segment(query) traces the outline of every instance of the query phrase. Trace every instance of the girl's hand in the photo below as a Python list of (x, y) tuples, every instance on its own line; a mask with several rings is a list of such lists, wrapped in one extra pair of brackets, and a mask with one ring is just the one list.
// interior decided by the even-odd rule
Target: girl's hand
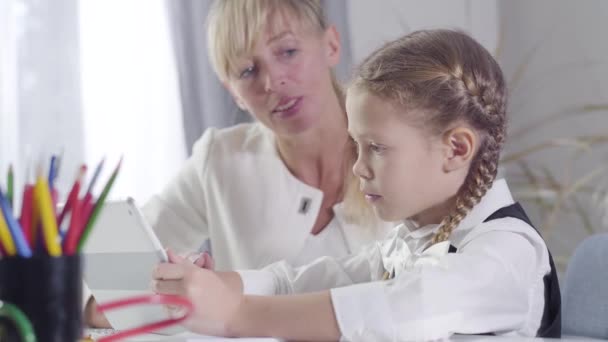
[(201, 268), (207, 269), (210, 270), (215, 270), (215, 266), (214, 261), (212, 257), (208, 252), (203, 252), (205, 253), (200, 254), (196, 260), (194, 262), (195, 265)]
[[(194, 264), (187, 259), (179, 256), (168, 250), (169, 263), (161, 263), (154, 269), (152, 287), (155, 292), (161, 294), (178, 295), (186, 298), (192, 302), (194, 309), (192, 316), (184, 322), (184, 326), (193, 332), (220, 336), (232, 336), (236, 334), (234, 326), (243, 297), (242, 292), (230, 284), (217, 273)], [(170, 308), (171, 314), (177, 316), (181, 314), (174, 308)]]

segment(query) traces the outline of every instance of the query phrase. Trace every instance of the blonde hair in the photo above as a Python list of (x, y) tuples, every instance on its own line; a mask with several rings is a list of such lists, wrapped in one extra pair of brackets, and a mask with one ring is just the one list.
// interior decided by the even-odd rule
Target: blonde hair
[[(215, 0), (210, 9), (207, 19), (207, 40), (210, 63), (221, 81), (227, 81), (236, 71), (236, 62), (239, 57), (249, 54), (271, 18), (277, 11), (298, 19), (298, 24), (303, 24), (320, 32), (325, 31), (329, 25), (321, 4), (320, 0)], [(333, 87), (343, 109), (345, 97), (343, 89), (332, 71), (331, 76)]]
[(486, 49), (473, 39), (464, 33), (456, 31), (439, 29), (418, 31), (386, 44), (362, 62), (351, 85), (398, 104), (407, 109), (421, 109), (421, 111), (408, 111), (408, 113), (423, 113), (412, 119), (426, 127), (431, 129), (434, 134), (441, 132), (454, 122), (465, 122), (476, 130), (481, 137), (481, 142), (464, 182), (456, 195), (455, 207), (442, 221), (439, 229), (433, 238), (432, 244), (447, 240), (451, 233), (491, 187), (496, 176), (499, 156), (506, 134), (506, 112), (507, 90), (502, 72), (497, 62)]
[(320, 31), (327, 29), (327, 22), (319, 0), (216, 0), (212, 5), (207, 20), (207, 37), (209, 56), (212, 66), (220, 78), (224, 81), (228, 79), (230, 75), (235, 72), (235, 63), (236, 59), (251, 52), (257, 40), (261, 35), (273, 14), (278, 11), (297, 18), (299, 23), (306, 24)]

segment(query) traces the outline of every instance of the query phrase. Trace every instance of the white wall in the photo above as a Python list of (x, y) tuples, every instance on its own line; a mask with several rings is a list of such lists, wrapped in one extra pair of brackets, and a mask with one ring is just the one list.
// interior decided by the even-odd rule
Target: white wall
[(351, 29), (351, 40), (355, 65), (384, 42), (391, 40), (415, 30), (438, 27), (447, 28), (461, 29), (471, 34), (483, 44), (490, 52), (495, 50), (497, 39), (497, 5), (495, 0), (457, 0), (453, 1), (437, 0), (418, 1), (414, 0), (384, 0), (380, 1), (358, 0), (348, 0)]
[[(561, 139), (584, 135), (608, 135), (608, 111), (584, 112), (583, 106), (608, 103), (608, 25), (608, 2), (599, 0), (570, 1), (566, 0), (512, 0), (498, 2), (503, 41), (499, 60), (513, 88), (510, 95), (511, 139), (507, 147), (507, 153), (523, 150), (527, 147), (553, 139)], [(572, 148), (556, 148), (531, 155), (527, 160), (535, 169), (547, 168), (563, 186), (571, 184), (600, 168), (608, 165), (608, 150), (604, 144), (585, 152)], [(561, 263), (571, 254), (574, 247), (589, 234), (576, 212), (573, 201), (568, 201), (566, 207), (559, 210), (555, 218), (556, 226), (547, 231), (546, 214), (542, 215), (533, 201), (527, 201), (526, 207), (534, 216), (535, 221), (545, 230), (545, 236)], [(604, 172), (587, 184), (590, 192), (579, 192), (578, 201), (587, 214), (594, 231), (607, 231), (607, 225), (600, 220), (601, 213), (606, 211), (606, 203), (601, 209), (591, 193), (608, 187), (608, 173)], [(555, 118), (563, 113), (570, 119), (544, 123), (525, 135), (516, 135), (526, 126), (549, 117)], [(519, 171), (517, 167), (511, 167), (511, 173)], [(520, 65), (528, 65), (523, 70)]]

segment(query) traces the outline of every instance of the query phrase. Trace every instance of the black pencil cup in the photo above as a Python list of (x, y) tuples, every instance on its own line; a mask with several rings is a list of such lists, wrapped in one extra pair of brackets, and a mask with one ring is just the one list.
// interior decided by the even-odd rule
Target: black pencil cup
[[(0, 260), (0, 300), (13, 304), (23, 311), (32, 323), (38, 342), (65, 342), (78, 341), (82, 336), (82, 265), (80, 255), (54, 257), (39, 255), (30, 258), (12, 257), (5, 258)], [(4, 329), (4, 337), (0, 336), (0, 341), (21, 341), (14, 326), (7, 320), (3, 318), (0, 322), (0, 328)]]

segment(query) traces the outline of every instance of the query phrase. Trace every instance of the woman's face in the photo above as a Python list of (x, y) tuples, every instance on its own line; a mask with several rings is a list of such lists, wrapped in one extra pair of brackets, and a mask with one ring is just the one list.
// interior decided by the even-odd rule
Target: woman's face
[(315, 27), (299, 21), (290, 15), (275, 11), (262, 33), (256, 41), (250, 54), (238, 57), (236, 71), (228, 77), (226, 85), (240, 107), (248, 112), (278, 135), (290, 136), (305, 132), (319, 123), (320, 119), (336, 96), (332, 83), (331, 68), (339, 62), (339, 36), (333, 27), (321, 32)]

